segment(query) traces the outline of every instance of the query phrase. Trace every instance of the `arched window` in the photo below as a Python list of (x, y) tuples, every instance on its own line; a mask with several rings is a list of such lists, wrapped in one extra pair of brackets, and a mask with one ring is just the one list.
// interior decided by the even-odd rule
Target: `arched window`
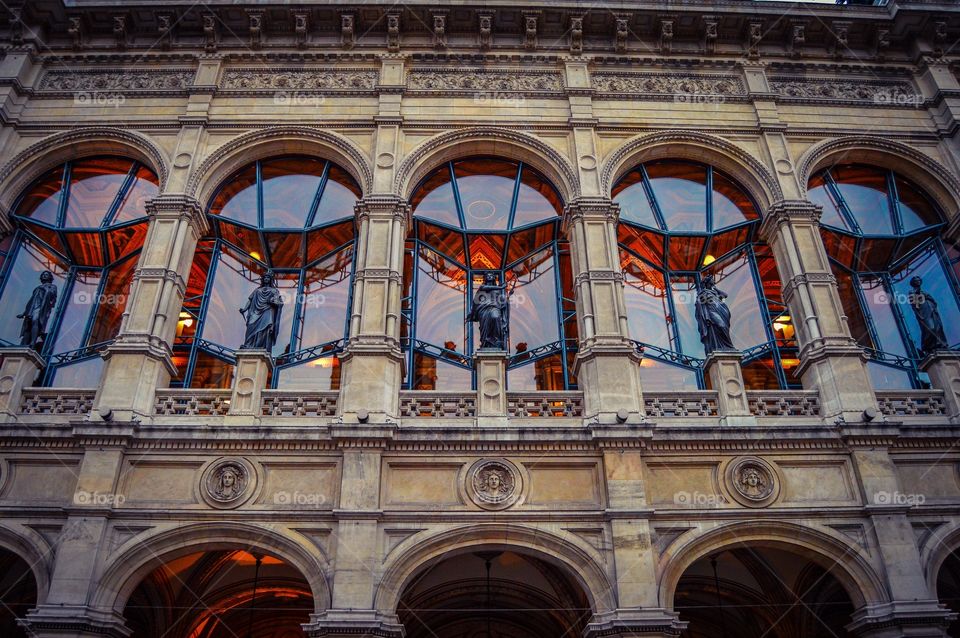
[(747, 388), (770, 389), (800, 385), (792, 372), (798, 364), (793, 326), (783, 301), (780, 280), (770, 248), (755, 239), (761, 214), (745, 191), (729, 177), (709, 166), (692, 162), (668, 160), (650, 162), (637, 166), (621, 178), (611, 194), (620, 207), (619, 238), (630, 334), (644, 350), (642, 365), (644, 388), (657, 390), (705, 388), (703, 366), (705, 353), (696, 322), (695, 306), (699, 282), (707, 274), (713, 274), (718, 287), (729, 295), (727, 302), (733, 316), (731, 335), (735, 347), (743, 352), (743, 373)]
[(158, 179), (153, 171), (134, 160), (118, 157), (102, 157), (71, 161), (56, 167), (37, 180), (21, 195), (14, 208), (15, 233), (0, 243), (4, 266), (0, 299), (0, 340), (5, 345), (20, 345), (22, 321), (15, 316), (23, 311), (39, 283), (42, 271), (51, 271), (58, 298), (49, 316), (40, 352), (47, 362), (42, 383), (62, 387), (90, 387), (97, 384), (103, 363), (100, 353), (117, 335), (137, 261), (147, 230), (145, 203), (159, 192)]
[(413, 224), (407, 244), (404, 280), (402, 339), (408, 358), (403, 386), (414, 389), (461, 390), (473, 387), (472, 355), (479, 344), (477, 327), (466, 322), (474, 292), (486, 273), (493, 273), (506, 287), (510, 301), (508, 388), (515, 390), (565, 390), (575, 385), (571, 369), (577, 339), (569, 249), (560, 236), (561, 199), (555, 188), (541, 175), (522, 163), (494, 158), (470, 158), (442, 165), (425, 178), (412, 196)]
[(945, 248), (939, 237), (944, 218), (923, 191), (904, 177), (890, 170), (858, 164), (840, 164), (818, 172), (808, 181), (808, 198), (823, 207), (821, 231), (853, 337), (866, 348), (870, 358), (868, 368), (876, 388), (924, 387), (928, 380), (917, 371), (920, 341), (919, 326), (910, 304), (911, 278), (921, 276), (923, 290), (935, 298), (943, 322), (948, 344), (953, 347), (960, 343), (960, 309), (958, 305), (956, 282), (949, 265), (960, 257), (954, 246)]
[(269, 387), (318, 390), (339, 389), (340, 372), (339, 354), (346, 338), (354, 258), (354, 205), (361, 195), (360, 188), (348, 173), (333, 163), (309, 157), (281, 157), (256, 162), (236, 172), (222, 184), (208, 209), (213, 234), (199, 243), (191, 269), (184, 303), (178, 324), (174, 359), (181, 374), (173, 383), (194, 387), (226, 388), (231, 385), (236, 351), (244, 342), (245, 322), (239, 311), (266, 271), (272, 271), (284, 302), (277, 341), (273, 349), (275, 368)]

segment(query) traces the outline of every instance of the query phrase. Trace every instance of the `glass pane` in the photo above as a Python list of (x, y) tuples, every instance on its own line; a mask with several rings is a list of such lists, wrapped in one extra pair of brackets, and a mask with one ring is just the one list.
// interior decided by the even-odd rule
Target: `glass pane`
[(565, 389), (564, 382), (562, 357), (558, 354), (549, 356), (521, 366), (508, 369), (507, 374), (507, 390), (512, 391), (561, 391)]
[(646, 166), (652, 189), (668, 229), (674, 231), (706, 231), (706, 168), (700, 165), (678, 162), (654, 162)]
[(908, 351), (896, 321), (894, 306), (894, 300), (888, 290), (886, 290), (880, 278), (866, 275), (860, 275), (861, 288), (864, 299), (872, 320), (879, 342), (877, 349), (902, 356), (908, 356)]
[(63, 165), (54, 169), (38, 180), (24, 195), (18, 206), (16, 214), (55, 226), (57, 222), (62, 193)]
[(65, 227), (88, 228), (99, 227), (104, 217), (110, 210), (133, 164), (131, 160), (120, 158), (102, 158), (76, 162), (72, 165), (68, 204), (64, 223)]
[(137, 171), (133, 183), (128, 191), (113, 223), (121, 223), (141, 218), (146, 216), (146, 202), (156, 196), (160, 190), (157, 176), (153, 171), (141, 166)]
[(270, 265), (274, 268), (298, 268), (303, 266), (304, 233), (299, 232), (280, 232), (276, 233), (263, 233), (268, 247), (270, 258)]
[(666, 349), (671, 349), (670, 336), (667, 319), (669, 312), (669, 304), (662, 274), (639, 260), (629, 259), (623, 266), (625, 282), (624, 291), (628, 317), (629, 338)]
[(857, 251), (854, 269), (860, 271), (865, 271), (880, 272), (886, 270), (890, 265), (897, 243), (897, 239), (888, 239), (866, 238), (861, 242), (859, 251)]
[(192, 262), (185, 295), (185, 306), (198, 307), (201, 297), (205, 294), (206, 282), (210, 267), (213, 251), (213, 241), (208, 239), (199, 242)]
[(330, 356), (312, 360), (302, 364), (281, 369), (277, 371), (278, 377), (277, 389), (305, 391), (303, 392), (329, 391), (340, 390), (341, 368), (339, 357)]
[(69, 253), (60, 238), (59, 232), (40, 225), (24, 221), (24, 225), (29, 232), (37, 237), (49, 246), (58, 252), (65, 256)]
[(263, 200), (264, 228), (303, 228), (321, 182), (325, 162), (309, 158), (281, 158), (261, 162), (261, 174), (263, 182)]
[(91, 332), (86, 345), (92, 345), (113, 339), (119, 332), (122, 315), (129, 297), (129, 293), (137, 263), (137, 258), (131, 258), (113, 267), (108, 271), (106, 283), (101, 293), (95, 319), (91, 327)]
[(641, 361), (641, 368), (640, 373), (642, 385), (645, 391), (659, 392), (693, 390), (698, 390), (697, 374), (694, 370), (673, 365), (645, 356)]
[(347, 318), (350, 292), (350, 279), (353, 261), (353, 249), (348, 248), (332, 256), (306, 271), (305, 292), (302, 300), (304, 311), (299, 349), (304, 349), (344, 338)]
[[(515, 352), (530, 350), (559, 340), (559, 321), (557, 309), (556, 276), (552, 249), (547, 249), (520, 263), (508, 272), (509, 316), (509, 338), (510, 344)], [(475, 343), (479, 343), (478, 330), (474, 335)]]
[(441, 347), (451, 344), (448, 348), (462, 352), (466, 352), (465, 321), (466, 300), (465, 302), (466, 272), (449, 260), (432, 251), (422, 248), (418, 260), (416, 339)]
[(510, 236), (508, 247), (508, 256), (507, 260), (508, 264), (512, 263), (550, 242), (553, 238), (555, 233), (555, 226), (551, 224), (544, 224), (531, 229), (515, 233)]
[(514, 228), (545, 220), (553, 219), (562, 214), (562, 205), (559, 197), (551, 185), (537, 173), (526, 166), (522, 171), (513, 226)]
[(245, 303), (251, 293), (257, 288), (263, 268), (248, 258), (241, 258), (231, 251), (222, 248), (216, 268), (215, 277), (207, 302), (207, 309), (201, 334), (203, 338), (229, 348), (238, 348), (243, 344), (245, 335), (245, 321), (239, 310)]
[(231, 387), (234, 374), (234, 365), (202, 351), (198, 351), (191, 381), (190, 387), (197, 388), (214, 388), (227, 389)]
[(657, 232), (638, 228), (634, 228), (626, 224), (619, 224), (618, 229), (618, 239), (621, 244), (654, 265), (666, 267), (665, 237)]
[(411, 202), (413, 214), (418, 217), (434, 220), (456, 228), (461, 228), (454, 199), (454, 195), (448, 166), (445, 164), (432, 173), (415, 192)]
[(465, 250), (463, 236), (460, 232), (451, 230), (423, 222), (418, 222), (417, 225), (419, 239), (444, 254), (453, 258), (462, 264), (466, 264), (465, 255)]
[(210, 213), (239, 221), (254, 227), (258, 227), (256, 172), (256, 165), (250, 165), (240, 171), (228, 180), (220, 189), (210, 208)]
[[(79, 349), (85, 344), (84, 338), (90, 316), (96, 304), (100, 281), (100, 271), (78, 271), (68, 298), (64, 299), (65, 304), (60, 325), (53, 348), (52, 353), (64, 353)], [(59, 295), (63, 296), (63, 290), (56, 278), (54, 283), (58, 285)], [(48, 323), (48, 329), (52, 329), (53, 325)]]
[(145, 240), (147, 232), (147, 223), (141, 223), (114, 229), (108, 232), (106, 236), (106, 245), (109, 263), (113, 263), (141, 249)]
[(924, 195), (920, 189), (898, 175), (894, 176), (899, 199), (899, 208), (904, 232), (910, 232), (926, 226), (936, 224), (942, 221), (940, 216), (928, 198)]
[(683, 236), (668, 236), (668, 266), (671, 270), (690, 271), (699, 269), (701, 265), (701, 257), (706, 241), (706, 237)]
[(642, 173), (638, 170), (634, 170), (624, 176), (613, 191), (613, 201), (620, 205), (620, 220), (639, 224), (655, 229), (659, 228), (656, 218), (642, 183)]
[(822, 210), (821, 223), (828, 226), (843, 229), (847, 229), (847, 225), (844, 221), (837, 205), (830, 193), (825, 181), (823, 172), (811, 178), (808, 187), (807, 197), (810, 201), (821, 206)]
[(742, 227), (713, 236), (710, 241), (708, 252), (704, 257), (701, 266), (707, 266), (731, 252), (739, 248), (746, 243), (747, 237), (749, 230), (749, 226), (740, 226)]
[(920, 254), (904, 269), (894, 274), (894, 288), (911, 338), (916, 345), (920, 343), (919, 325), (912, 308), (909, 304), (910, 281), (915, 275), (922, 278), (921, 288), (936, 302), (948, 344), (953, 347), (960, 343), (960, 313), (953, 288), (945, 271), (938, 252), (933, 249)]
[(875, 390), (885, 390), (910, 389), (913, 387), (911, 381), (912, 375), (906, 370), (885, 365), (879, 363), (874, 361), (867, 361), (867, 368), (871, 381), (871, 383)]
[(483, 230), (505, 230), (507, 227), (517, 174), (517, 165), (511, 162), (489, 159), (476, 159), (457, 162), (454, 167), (465, 222), (468, 228)]
[(874, 347), (852, 277), (850, 273), (834, 266), (832, 271), (838, 282), (838, 289), (844, 313), (847, 317), (848, 326), (852, 337), (861, 345), (870, 348)]
[(745, 387), (750, 390), (771, 390), (780, 389), (780, 382), (776, 372), (775, 360), (772, 355), (750, 361), (742, 366), (742, 371)]
[[(58, 259), (50, 252), (22, 239), (20, 247), (10, 268), (0, 300), (0, 307), (9, 310), (0, 314), (0, 339), (12, 345), (20, 345), (21, 337), (22, 319), (16, 318), (16, 314), (24, 312), (35, 288), (40, 285), (40, 274), (45, 270), (50, 270), (54, 276), (54, 285), (58, 288), (57, 307), (60, 307), (65, 288), (67, 265)], [(51, 312), (46, 327), (48, 331), (54, 328), (56, 306)]]
[(354, 225), (351, 220), (343, 223), (308, 232), (307, 249), (307, 265), (320, 258), (352, 241), (354, 237)]
[(353, 219), (355, 213), (354, 208), (355, 203), (362, 195), (359, 187), (346, 171), (335, 165), (331, 164), (327, 181), (313, 221), (314, 226), (327, 224), (340, 219)]
[(828, 230), (822, 227), (821, 234), (824, 242), (824, 246), (827, 254), (848, 268), (854, 268), (856, 237), (845, 234)]
[(50, 387), (67, 388), (98, 388), (105, 361), (98, 356), (79, 362), (58, 368), (55, 373)]
[[(675, 315), (667, 318), (669, 322), (675, 323), (680, 340), (680, 344), (673, 344), (670, 349), (680, 351), (689, 356), (704, 358), (704, 348), (700, 338), (695, 315), (695, 304), (697, 296), (697, 290), (692, 276), (671, 276), (671, 291), (673, 299)], [(682, 348), (677, 347), (682, 344)]]
[(218, 223), (221, 237), (259, 261), (266, 263), (266, 257), (267, 253), (262, 245), (259, 234), (256, 230), (246, 228), (229, 223)]
[(767, 341), (763, 306), (758, 298), (757, 291), (747, 255), (742, 255), (731, 261), (718, 262), (706, 270), (715, 276), (717, 287), (729, 295), (726, 301), (732, 315), (731, 337), (735, 347), (745, 349)]
[(100, 234), (96, 232), (65, 232), (63, 234), (75, 265), (102, 267), (106, 265), (103, 254), (103, 247), (100, 240)]
[(504, 253), (505, 235), (485, 235), (474, 235), (470, 236), (470, 264), (473, 269), (488, 270), (501, 270)]
[(885, 171), (866, 166), (839, 166), (831, 169), (831, 173), (837, 184), (838, 189), (852, 216), (865, 234), (890, 234), (894, 232), (891, 219)]
[(442, 361), (426, 355), (417, 353), (414, 357), (413, 389), (418, 390), (457, 391), (470, 390), (472, 385), (472, 375), (470, 370)]
[(713, 229), (717, 230), (749, 220), (759, 219), (759, 215), (745, 191), (714, 169), (713, 174), (713, 193), (712, 197), (713, 213)]

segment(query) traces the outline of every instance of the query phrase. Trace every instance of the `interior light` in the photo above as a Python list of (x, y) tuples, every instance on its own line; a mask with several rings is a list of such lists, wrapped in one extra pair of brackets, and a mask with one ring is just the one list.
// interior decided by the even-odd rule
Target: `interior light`
[(193, 325), (194, 321), (192, 315), (185, 311), (181, 311), (178, 316), (177, 328), (176, 332), (178, 336), (182, 335), (185, 328), (189, 328)]
[(707, 254), (704, 258), (703, 262), (703, 266), (707, 266), (715, 262), (717, 260), (716, 259), (713, 255)]
[(260, 253), (254, 251), (250, 253), (250, 256), (257, 260), (262, 260)]
[(781, 361), (781, 366), (785, 369), (790, 369), (795, 367), (800, 364), (800, 360), (796, 358), (782, 358)]
[(329, 368), (335, 365), (335, 357), (327, 357), (325, 358), (320, 358), (313, 361), (310, 365), (314, 367)]

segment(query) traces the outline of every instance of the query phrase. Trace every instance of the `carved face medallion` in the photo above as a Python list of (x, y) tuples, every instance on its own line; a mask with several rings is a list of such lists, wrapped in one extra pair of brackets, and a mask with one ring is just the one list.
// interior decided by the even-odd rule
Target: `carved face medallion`
[(520, 474), (513, 464), (505, 460), (481, 460), (474, 464), (467, 473), (466, 480), (467, 493), (476, 504), (486, 509), (504, 509), (514, 504), (520, 495)]
[(208, 504), (218, 508), (230, 508), (237, 507), (250, 498), (256, 479), (252, 467), (242, 459), (227, 459), (218, 460), (210, 465), (204, 473), (201, 482), (201, 495)]
[(775, 500), (779, 492), (778, 477), (771, 467), (761, 459), (753, 457), (748, 457), (731, 462), (727, 470), (727, 480), (731, 493), (737, 501), (744, 505), (755, 507), (765, 507)]

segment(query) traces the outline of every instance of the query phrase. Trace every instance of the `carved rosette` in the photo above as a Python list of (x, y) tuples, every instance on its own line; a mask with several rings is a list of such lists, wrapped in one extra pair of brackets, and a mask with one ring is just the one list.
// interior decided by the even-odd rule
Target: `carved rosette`
[(776, 500), (780, 492), (780, 477), (771, 465), (762, 459), (755, 457), (744, 457), (731, 461), (726, 468), (726, 484), (731, 495), (736, 501), (745, 506), (757, 508), (767, 507)]
[(210, 463), (202, 474), (198, 492), (202, 500), (212, 507), (219, 509), (232, 509), (240, 506), (249, 501), (254, 494), (259, 483), (256, 471), (252, 464), (244, 458), (220, 458)]
[(465, 475), (464, 485), (465, 491), (470, 500), (481, 508), (489, 510), (500, 510), (508, 508), (516, 504), (520, 497), (522, 490), (522, 478), (519, 469), (512, 463), (504, 459), (481, 459), (473, 464), (468, 470)]

